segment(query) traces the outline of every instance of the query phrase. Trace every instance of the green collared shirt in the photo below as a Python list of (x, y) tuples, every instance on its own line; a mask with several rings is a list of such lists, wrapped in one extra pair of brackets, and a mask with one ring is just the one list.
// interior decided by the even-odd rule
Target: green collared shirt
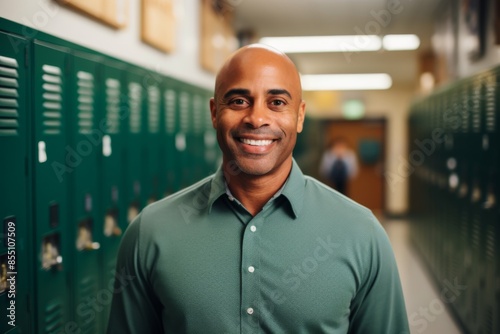
[(221, 169), (211, 176), (186, 189), (148, 206), (128, 228), (123, 238), (117, 262), (117, 271), (128, 279), (116, 279), (108, 333), (215, 333), (367, 333), (400, 334), (409, 332), (403, 296), (392, 250), (384, 230), (370, 211), (336, 192), (312, 178), (304, 176), (294, 160), (290, 176), (279, 194), (271, 199), (257, 215), (253, 216), (227, 191)]

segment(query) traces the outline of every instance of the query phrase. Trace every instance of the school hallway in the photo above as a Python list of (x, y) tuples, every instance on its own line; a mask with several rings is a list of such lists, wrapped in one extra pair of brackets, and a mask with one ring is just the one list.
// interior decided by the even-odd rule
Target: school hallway
[[(430, 276), (425, 264), (415, 248), (411, 243), (410, 234), (410, 224), (407, 220), (393, 219), (382, 220), (383, 225), (390, 239), (396, 257), (405, 299), (411, 334), (459, 334), (464, 333), (456, 323), (450, 310), (445, 306), (446, 302), (442, 296), (442, 291), (438, 290), (433, 280)], [(456, 293), (460, 293), (458, 288)]]

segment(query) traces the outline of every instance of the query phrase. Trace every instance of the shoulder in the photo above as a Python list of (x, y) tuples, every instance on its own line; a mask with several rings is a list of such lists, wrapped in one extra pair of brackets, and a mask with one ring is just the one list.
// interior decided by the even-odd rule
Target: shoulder
[(369, 209), (351, 199), (319, 181), (309, 176), (305, 176), (305, 191), (304, 202), (305, 214), (310, 218), (317, 217), (322, 224), (326, 224), (330, 226), (341, 234), (347, 237), (353, 236), (357, 239), (372, 239), (375, 233), (378, 237), (380, 233), (385, 233), (381, 225), (377, 219)]

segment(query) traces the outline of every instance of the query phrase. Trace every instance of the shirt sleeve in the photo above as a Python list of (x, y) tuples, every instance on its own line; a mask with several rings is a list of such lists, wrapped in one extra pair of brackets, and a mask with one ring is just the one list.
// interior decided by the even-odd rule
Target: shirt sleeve
[(389, 334), (410, 334), (408, 320), (399, 276), (392, 248), (385, 232), (379, 222), (373, 217), (375, 225), (373, 231), (369, 250), (372, 253), (367, 257), (369, 262), (365, 265), (369, 269), (366, 276), (351, 304), (350, 324), (349, 333), (356, 334), (386, 333)]
[(107, 329), (107, 334), (144, 333), (163, 333), (163, 328), (161, 318), (161, 305), (153, 292), (149, 283), (146, 265), (141, 257), (140, 250), (140, 242), (141, 214), (128, 227), (122, 239), (118, 255), (117, 262), (112, 304)]

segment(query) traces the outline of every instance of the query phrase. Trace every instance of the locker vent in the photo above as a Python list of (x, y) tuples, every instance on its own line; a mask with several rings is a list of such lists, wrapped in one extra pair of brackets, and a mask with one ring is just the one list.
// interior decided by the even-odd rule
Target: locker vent
[(477, 80), (473, 87), (472, 104), (472, 129), (474, 133), (476, 133), (480, 132), (481, 128), (481, 115), (480, 111), (481, 93), (481, 83)]
[(62, 121), (62, 72), (60, 68), (52, 65), (43, 65), (42, 68), (43, 73), (42, 77), (43, 85), (42, 84), (43, 92), (43, 133), (47, 135), (57, 135), (61, 133)]
[(208, 130), (212, 128), (212, 125), (211, 112), (207, 111), (208, 112), (203, 113), (205, 125), (205, 130)]
[(115, 79), (106, 79), (106, 119), (107, 133), (114, 134), (119, 133), (120, 129), (120, 82)]
[(93, 126), (94, 98), (94, 77), (91, 73), (80, 71), (77, 73), (78, 97), (78, 128), (80, 134), (88, 134), (92, 133)]
[(141, 103), (142, 99), (142, 89), (141, 85), (135, 82), (131, 82), (128, 87), (129, 93), (129, 117), (130, 133), (141, 133), (141, 111), (142, 107)]
[(202, 116), (203, 110), (203, 103), (202, 99), (199, 95), (195, 95), (197, 96), (194, 96), (193, 105), (194, 112), (193, 127), (195, 133), (201, 133), (203, 129), (203, 114)]
[(494, 228), (492, 225), (488, 225), (487, 229), (486, 242), (486, 254), (488, 259), (493, 260), (495, 259), (495, 232)]
[(483, 327), (483, 332), (481, 333), (488, 334), (492, 334), (494, 333), (493, 326), (493, 309), (491, 306), (487, 306), (486, 310), (484, 314)]
[(159, 88), (155, 86), (150, 86), (148, 89), (148, 127), (149, 133), (158, 133), (160, 124), (159, 122), (160, 106), (160, 95)]
[(167, 133), (171, 134), (175, 133), (175, 124), (176, 118), (175, 120), (176, 110), (176, 94), (174, 90), (169, 89), (165, 92), (164, 96), (165, 102), (165, 128)]
[[(97, 287), (97, 283), (95, 279), (90, 277), (86, 277), (80, 281), (80, 300), (82, 301), (86, 300), (90, 296), (96, 296), (98, 291)], [(85, 318), (81, 319), (82, 324), (80, 327), (81, 333), (90, 334), (98, 333), (97, 325), (97, 321), (84, 321), (87, 319)]]
[(188, 131), (189, 125), (189, 97), (188, 93), (184, 92), (183, 91), (180, 95), (180, 130), (185, 133)]
[(472, 233), (472, 245), (474, 250), (475, 250), (479, 249), (480, 245), (480, 226), (481, 222), (479, 216), (480, 215), (476, 213), (473, 218)]
[(462, 93), (462, 103), (460, 116), (461, 118), (461, 129), (463, 133), (468, 133), (469, 131), (469, 108), (470, 102), (469, 100), (467, 87), (468, 86), (464, 85)]
[(495, 94), (497, 86), (496, 79), (494, 75), (490, 75), (486, 82), (486, 120), (485, 118), (486, 126), (486, 132), (495, 132), (496, 125), (495, 100)]
[(59, 303), (49, 303), (45, 309), (45, 324), (44, 333), (58, 333), (63, 331), (63, 325), (64, 313), (62, 305)]
[(0, 56), (0, 136), (8, 136), (17, 135), (19, 126), (18, 121), (19, 116), (18, 111), (19, 106), (18, 101), (19, 96), (18, 91), (18, 64), (16, 59)]

